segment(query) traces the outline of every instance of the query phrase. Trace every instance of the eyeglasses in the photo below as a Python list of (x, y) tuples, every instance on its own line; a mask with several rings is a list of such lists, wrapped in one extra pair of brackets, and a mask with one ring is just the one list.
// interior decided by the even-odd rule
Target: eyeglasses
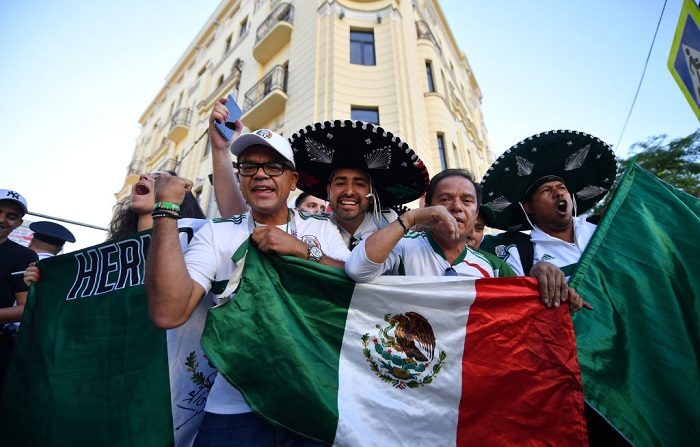
[(250, 162), (239, 162), (235, 165), (240, 175), (245, 176), (254, 176), (261, 167), (267, 176), (278, 176), (283, 174), (286, 169), (291, 169), (291, 167), (283, 163), (277, 162), (258, 163)]
[(445, 269), (445, 276), (458, 276), (458, 274), (455, 269), (451, 266)]

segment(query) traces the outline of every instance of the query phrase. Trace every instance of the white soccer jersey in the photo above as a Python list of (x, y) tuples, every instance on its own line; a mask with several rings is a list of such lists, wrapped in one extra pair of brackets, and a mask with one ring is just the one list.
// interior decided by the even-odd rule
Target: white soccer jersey
[(374, 263), (367, 258), (365, 246), (366, 241), (362, 241), (352, 252), (346, 263), (346, 273), (354, 280), (360, 282), (367, 282), (383, 274), (399, 275), (432, 276), (440, 276), (453, 275), (477, 278), (484, 278), (504, 276), (499, 268), (482, 254), (473, 250), (465, 245), (463, 251), (451, 265), (446, 260), (440, 248), (435, 242), (428, 232), (417, 232), (411, 231), (402, 238), (394, 247), (384, 263)]
[[(211, 290), (217, 298), (224, 289), (234, 270), (236, 265), (231, 259), (233, 255), (243, 242), (247, 240), (253, 227), (250, 212), (245, 214), (210, 221), (196, 233), (195, 237), (185, 254), (185, 259), (190, 276), (207, 291)], [(288, 225), (280, 227), (304, 242), (314, 240), (326, 255), (337, 260), (344, 261), (349, 253), (340, 236), (338, 229), (332, 224), (327, 216), (320, 214), (299, 213), (294, 210), (290, 210), (292, 219)]]
[[(531, 241), (534, 246), (533, 265), (541, 261), (546, 261), (565, 271), (568, 277), (570, 272), (566, 268), (577, 263), (596, 229), (596, 225), (590, 223), (586, 221), (586, 216), (579, 216), (574, 218), (574, 242), (572, 243), (550, 236), (536, 226), (531, 232)], [(516, 245), (509, 245), (505, 247), (506, 253), (505, 257), (499, 255), (514, 271), (517, 275), (524, 275), (523, 267), (521, 261)]]
[[(185, 254), (185, 259), (190, 276), (207, 291), (211, 290), (216, 298), (220, 297), (233, 273), (236, 264), (231, 258), (243, 242), (247, 240), (254, 226), (250, 212), (246, 214), (210, 221), (196, 233)], [(294, 210), (290, 210), (291, 219), (288, 225), (279, 227), (307, 243), (311, 242), (320, 247), (326, 256), (345, 262), (350, 252), (345, 245), (336, 226), (330, 221), (327, 215), (298, 213)], [(231, 414), (246, 413), (251, 411), (240, 392), (228, 383), (225, 379), (217, 378), (212, 386), (204, 411), (220, 414)]]

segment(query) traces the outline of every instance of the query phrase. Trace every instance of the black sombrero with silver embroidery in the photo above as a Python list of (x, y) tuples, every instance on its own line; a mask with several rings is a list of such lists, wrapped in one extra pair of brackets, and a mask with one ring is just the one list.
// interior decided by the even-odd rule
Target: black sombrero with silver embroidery
[(327, 185), (331, 174), (338, 169), (347, 168), (361, 170), (370, 176), (382, 207), (387, 207), (410, 202), (417, 199), (426, 191), (429, 181), (427, 169), (416, 153), (401, 139), (381, 127), (365, 122), (348, 120), (342, 121), (337, 120), (316, 123), (299, 130), (290, 138), (296, 166), (299, 173), (298, 187), (303, 191), (323, 199), (327, 199)]
[(512, 146), (493, 163), (482, 179), (483, 202), (495, 212), (495, 218), (491, 226), (505, 230), (526, 230), (531, 228), (519, 204), (524, 201), (525, 195), (534, 184), (551, 176), (561, 178), (575, 199), (577, 212), (581, 214), (590, 209), (609, 191), (615, 179), (617, 167), (616, 159), (611, 147), (596, 137), (582, 132), (566, 130), (555, 130), (534, 135)]

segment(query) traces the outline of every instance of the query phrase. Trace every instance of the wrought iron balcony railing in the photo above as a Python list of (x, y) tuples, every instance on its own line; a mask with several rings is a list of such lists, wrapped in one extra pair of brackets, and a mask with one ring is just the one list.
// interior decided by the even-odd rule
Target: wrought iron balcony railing
[(184, 126), (189, 127), (192, 115), (192, 110), (188, 108), (178, 108), (172, 116), (171, 121), (170, 130), (177, 126)]
[(271, 70), (257, 83), (245, 93), (245, 100), (243, 109), (245, 113), (252, 108), (272, 91), (278, 89), (286, 93), (287, 83), (287, 70), (282, 65), (277, 65)]
[(256, 43), (260, 41), (278, 22), (283, 21), (293, 24), (294, 12), (294, 7), (289, 3), (284, 2), (278, 5), (272, 12), (263, 22), (258, 28), (256, 32)]

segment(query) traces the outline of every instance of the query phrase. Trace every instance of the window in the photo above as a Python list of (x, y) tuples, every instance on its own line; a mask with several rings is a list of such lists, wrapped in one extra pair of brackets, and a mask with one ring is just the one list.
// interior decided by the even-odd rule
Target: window
[(433, 77), (432, 65), (430, 61), (426, 61), (426, 70), (428, 89), (429, 92), (435, 92), (434, 82)]
[(224, 75), (220, 75), (220, 76), (217, 81), (217, 88), (221, 86), (223, 84), (224, 80)]
[(211, 152), (211, 142), (209, 138), (208, 133), (207, 135), (206, 144), (204, 149), (203, 156), (204, 157), (208, 156)]
[(374, 38), (373, 31), (356, 31), (350, 30), (350, 61), (353, 64), (368, 65), (375, 65)]
[(248, 24), (248, 19), (246, 16), (241, 23), (241, 27), (239, 35), (241, 37), (245, 36), (247, 34), (249, 23)]
[(441, 170), (445, 170), (447, 167), (447, 163), (444, 144), (444, 136), (441, 134), (437, 134), (437, 140), (438, 154), (440, 159), (441, 169)]
[(231, 47), (232, 39), (233, 35), (229, 35), (225, 42), (225, 46), (224, 55), (226, 55), (230, 49)]
[(374, 108), (358, 107), (351, 107), (351, 119), (354, 120), (362, 121), (374, 124), (379, 126), (379, 114), (378, 109)]

